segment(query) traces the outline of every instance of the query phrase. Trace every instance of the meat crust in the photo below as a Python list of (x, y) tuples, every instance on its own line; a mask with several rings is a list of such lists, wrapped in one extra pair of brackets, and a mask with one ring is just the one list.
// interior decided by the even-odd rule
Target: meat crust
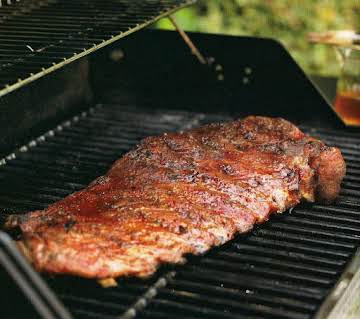
[(100, 177), (83, 190), (75, 193), (41, 211), (36, 211), (23, 215), (13, 215), (7, 222), (8, 228), (20, 226), (23, 236), (20, 247), (39, 271), (77, 275), (90, 278), (114, 278), (120, 276), (147, 276), (155, 272), (160, 263), (180, 263), (184, 261), (184, 254), (202, 254), (214, 245), (220, 245), (231, 239), (237, 233), (243, 233), (251, 230), (254, 224), (266, 221), (272, 213), (280, 213), (304, 200), (312, 202), (316, 200), (328, 202), (334, 200), (339, 191), (341, 181), (345, 173), (345, 164), (340, 151), (304, 134), (295, 126), (284, 119), (251, 116), (244, 119), (227, 123), (213, 124), (185, 132), (164, 134), (158, 137), (149, 137), (115, 163), (106, 175)]

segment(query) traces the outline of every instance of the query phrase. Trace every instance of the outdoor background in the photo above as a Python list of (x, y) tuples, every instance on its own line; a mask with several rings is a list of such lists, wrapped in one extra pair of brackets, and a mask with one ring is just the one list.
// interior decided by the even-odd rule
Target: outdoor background
[[(360, 0), (227, 0), (199, 0), (197, 4), (179, 11), (175, 16), (177, 21), (185, 30), (236, 35), (250, 35), (276, 38), (284, 44), (295, 59), (307, 73), (328, 76), (337, 76), (339, 68), (334, 51), (331, 47), (317, 44), (312, 44), (307, 41), (307, 32), (347, 29), (360, 30)], [(167, 29), (173, 29), (167, 18), (158, 22), (157, 27)]]

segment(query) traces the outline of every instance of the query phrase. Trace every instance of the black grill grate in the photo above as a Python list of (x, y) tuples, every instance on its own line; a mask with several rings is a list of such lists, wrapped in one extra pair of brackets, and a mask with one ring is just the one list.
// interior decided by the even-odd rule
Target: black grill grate
[(0, 96), (10, 92), (79, 58), (94, 51), (151, 23), (194, 1), (194, 0), (82, 0), (75, 1), (68, 0), (29, 0), (18, 2), (11, 1), (12, 5), (0, 6)]
[[(348, 172), (338, 201), (331, 205), (302, 205), (288, 213), (274, 217), (266, 224), (256, 228), (251, 234), (238, 237), (231, 242), (201, 257), (189, 257), (189, 262), (185, 265), (175, 267), (165, 266), (150, 280), (120, 279), (118, 288), (103, 289), (94, 281), (67, 277), (45, 278), (76, 318), (173, 318), (311, 318), (331, 289), (358, 246), (360, 239), (360, 196), (360, 169), (359, 148), (360, 134), (314, 129), (311, 134), (341, 148), (348, 164)], [(0, 180), (0, 208), (9, 213), (43, 208), (52, 202), (83, 187), (96, 177), (106, 172), (111, 163), (132, 147), (143, 137), (169, 131), (186, 129), (209, 122), (228, 119), (229, 117), (170, 110), (151, 110), (132, 107), (120, 107), (114, 100), (103, 105), (99, 105), (65, 123), (28, 144), (2, 161)]]

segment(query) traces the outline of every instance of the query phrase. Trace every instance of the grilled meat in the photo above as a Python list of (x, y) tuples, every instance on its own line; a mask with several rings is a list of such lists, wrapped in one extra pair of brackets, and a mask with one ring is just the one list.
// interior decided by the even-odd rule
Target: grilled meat
[(280, 213), (296, 205), (303, 199), (312, 202), (316, 200), (328, 202), (334, 200), (339, 191), (341, 181), (345, 173), (345, 164), (340, 151), (304, 134), (294, 125), (283, 119), (251, 116), (231, 123), (213, 124), (182, 133), (170, 133), (157, 137), (149, 137), (115, 163), (106, 175), (100, 177), (83, 190), (75, 193), (41, 211), (11, 217), (7, 223), (8, 227), (20, 226), (23, 236), (21, 248), (38, 270), (53, 273), (71, 274), (100, 279), (125, 275), (146, 276), (152, 274), (160, 263), (181, 263), (186, 253), (201, 254), (214, 245), (220, 245), (231, 239), (237, 233), (243, 233), (251, 230), (254, 224), (266, 221), (271, 213)]

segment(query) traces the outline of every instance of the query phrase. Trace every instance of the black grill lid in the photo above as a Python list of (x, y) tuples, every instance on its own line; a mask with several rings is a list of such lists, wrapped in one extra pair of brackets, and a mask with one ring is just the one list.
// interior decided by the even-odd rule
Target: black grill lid
[(75, 60), (130, 34), (179, 9), (194, 2), (196, 0), (79, 0), (75, 1), (69, 0), (29, 0), (17, 2), (5, 2), (9, 5), (0, 6), (0, 97), (57, 69)]

